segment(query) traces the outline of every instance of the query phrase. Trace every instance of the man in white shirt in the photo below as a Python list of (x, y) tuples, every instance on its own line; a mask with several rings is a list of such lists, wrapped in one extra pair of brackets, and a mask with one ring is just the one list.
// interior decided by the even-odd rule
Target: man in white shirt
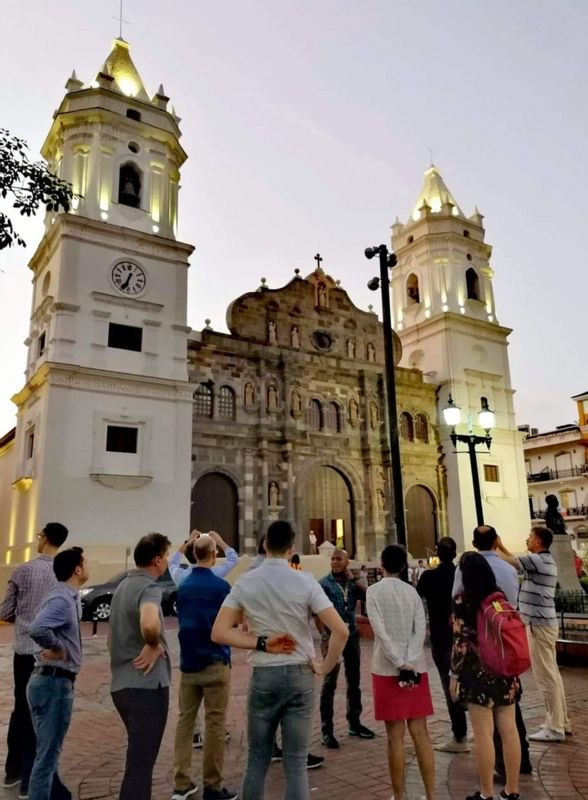
[[(314, 674), (323, 675), (331, 671), (337, 663), (347, 640), (349, 630), (311, 574), (289, 569), (288, 559), (294, 551), (294, 532), (290, 524), (284, 521), (276, 521), (268, 528), (265, 545), (268, 555), (261, 566), (241, 576), (220, 610), (212, 632), (212, 640), (217, 643), (251, 650), (251, 660), (254, 668), (248, 699), (248, 759), (241, 800), (261, 800), (264, 795), (265, 778), (270, 764), (276, 729), (281, 724), (284, 771), (288, 797), (305, 800), (309, 797), (307, 765), (314, 695)], [(323, 663), (315, 662), (315, 651), (310, 619), (315, 614), (332, 631), (328, 649)], [(249, 632), (236, 628), (246, 616)]]

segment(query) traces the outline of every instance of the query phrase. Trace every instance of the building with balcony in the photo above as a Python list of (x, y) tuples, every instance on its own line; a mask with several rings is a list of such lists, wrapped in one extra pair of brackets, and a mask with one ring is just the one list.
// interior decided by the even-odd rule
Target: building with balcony
[(540, 518), (545, 510), (545, 497), (551, 493), (558, 497), (562, 515), (566, 518), (566, 526), (588, 545), (588, 392), (571, 398), (577, 403), (578, 413), (578, 422), (561, 425), (550, 431), (542, 432), (528, 426), (520, 426), (519, 430), (527, 434), (524, 444), (525, 461), (529, 494), (531, 517)]

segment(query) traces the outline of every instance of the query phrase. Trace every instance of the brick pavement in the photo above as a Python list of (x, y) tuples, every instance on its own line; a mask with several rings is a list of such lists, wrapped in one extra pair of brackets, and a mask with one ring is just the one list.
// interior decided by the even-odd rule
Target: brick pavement
[[(86, 638), (84, 666), (76, 686), (75, 713), (62, 756), (63, 778), (80, 800), (104, 800), (117, 797), (125, 755), (125, 739), (122, 724), (113, 708), (109, 693), (109, 673), (104, 635), (101, 630), (96, 638)], [(345, 800), (389, 800), (391, 793), (387, 771), (384, 726), (373, 721), (369, 666), (371, 643), (364, 640), (362, 644), (363, 672), (364, 722), (376, 730), (378, 736), (372, 741), (351, 740), (346, 733), (344, 679), (336, 699), (336, 727), (343, 747), (338, 751), (324, 751), (319, 744), (320, 728), (317, 712), (313, 728), (312, 751), (328, 756), (325, 766), (309, 773), (312, 800), (340, 797)], [(531, 752), (536, 774), (521, 780), (522, 800), (580, 800), (588, 798), (588, 774), (584, 755), (588, 746), (588, 672), (579, 668), (562, 668), (575, 734), (563, 744), (549, 745), (533, 744)], [(235, 654), (228, 724), (232, 733), (226, 760), (226, 783), (237, 788), (240, 784), (246, 752), (244, 724), (249, 669), (242, 651)], [(436, 753), (438, 800), (462, 800), (477, 785), (472, 754), (455, 755)], [(175, 680), (169, 721), (155, 773), (153, 800), (168, 800), (171, 796), (171, 771), (177, 684)], [(11, 649), (4, 643), (0, 648), (0, 668), (6, 677), (0, 703), (0, 758), (4, 761), (6, 728), (11, 705)], [(436, 712), (430, 723), (432, 739), (442, 741), (449, 735), (448, 718), (435, 669), (430, 672)], [(531, 676), (525, 676), (523, 709), (529, 732), (542, 722), (542, 707)], [(409, 800), (418, 800), (423, 792), (412, 747), (407, 744)], [(266, 792), (267, 800), (282, 799), (284, 786), (280, 764), (270, 767)], [(174, 668), (177, 669), (177, 636), (170, 630)], [(15, 800), (17, 791), (0, 789), (0, 800)], [(201, 759), (201, 751), (194, 751), (194, 764), (197, 775)], [(84, 637), (90, 636), (90, 626), (84, 624)], [(175, 629), (175, 620), (168, 620), (168, 626)], [(6, 641), (7, 635), (2, 631), (1, 641)]]

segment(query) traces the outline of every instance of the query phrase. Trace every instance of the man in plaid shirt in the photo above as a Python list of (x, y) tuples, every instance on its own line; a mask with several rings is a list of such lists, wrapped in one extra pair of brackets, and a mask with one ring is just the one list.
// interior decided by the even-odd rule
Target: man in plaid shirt
[[(319, 581), (320, 585), (338, 613), (348, 627), (349, 637), (342, 653), (347, 683), (347, 715), (349, 735), (367, 739), (373, 738), (375, 733), (360, 723), (360, 717), (362, 710), (360, 682), (360, 643), (355, 617), (355, 608), (358, 600), (365, 600), (365, 589), (355, 581), (349, 569), (349, 557), (345, 550), (335, 549), (331, 556), (331, 572)], [(339, 743), (334, 734), (333, 724), (335, 691), (340, 667), (339, 663), (324, 677), (320, 700), (321, 726), (322, 730), (321, 743), (329, 749), (339, 749)], [(320, 620), (316, 623), (322, 635), (322, 650), (326, 650), (331, 632), (321, 624)]]
[[(5, 597), (0, 607), (0, 620), (15, 623), (13, 672), (15, 705), (10, 720), (7, 739), (7, 755), (5, 770), (4, 787), (11, 787), (20, 783), (19, 797), (24, 798), (28, 796), (29, 777), (35, 757), (36, 741), (26, 695), (26, 688), (34, 667), (34, 643), (28, 634), (28, 629), (48, 592), (58, 584), (53, 571), (53, 559), (68, 535), (68, 529), (58, 521), (47, 524), (37, 536), (37, 547), (38, 557), (15, 568), (9, 580)], [(51, 796), (58, 795), (56, 786)]]

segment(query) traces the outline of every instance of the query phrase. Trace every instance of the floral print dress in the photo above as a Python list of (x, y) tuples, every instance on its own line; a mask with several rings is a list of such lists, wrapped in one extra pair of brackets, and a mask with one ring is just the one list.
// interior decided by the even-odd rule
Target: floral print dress
[(459, 699), (463, 702), (488, 707), (513, 704), (519, 700), (521, 695), (521, 685), (518, 677), (497, 677), (486, 671), (480, 661), (478, 654), (478, 644), (475, 620), (468, 612), (461, 596), (455, 597), (453, 619), (453, 643), (451, 659), (451, 673), (458, 678)]

